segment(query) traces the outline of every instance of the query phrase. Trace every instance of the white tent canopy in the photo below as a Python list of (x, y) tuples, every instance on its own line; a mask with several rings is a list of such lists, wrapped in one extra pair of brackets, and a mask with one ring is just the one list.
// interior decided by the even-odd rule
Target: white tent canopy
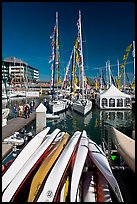
[(109, 89), (102, 93), (98, 95), (97, 102), (100, 108), (103, 109), (130, 109), (132, 108), (131, 103), (131, 96), (120, 91), (112, 84)]
[(131, 96), (120, 91), (112, 84), (109, 89), (108, 89), (104, 92), (100, 94), (100, 98), (109, 97), (122, 97), (127, 98), (127, 97), (131, 98)]

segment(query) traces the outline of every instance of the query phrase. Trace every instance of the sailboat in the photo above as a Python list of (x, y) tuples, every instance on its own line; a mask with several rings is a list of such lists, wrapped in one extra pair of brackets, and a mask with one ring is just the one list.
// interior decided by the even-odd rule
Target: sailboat
[(79, 59), (79, 67), (81, 71), (81, 75), (82, 89), (82, 95), (81, 99), (80, 97), (74, 102), (73, 103), (73, 110), (76, 111), (81, 114), (84, 115), (89, 114), (87, 113), (91, 110), (92, 106), (92, 101), (91, 101), (87, 99), (86, 100), (85, 94), (84, 92), (86, 91), (85, 84), (84, 67), (83, 58), (82, 43), (82, 39), (81, 22), (81, 13), (79, 10), (79, 17), (77, 25), (78, 27), (78, 43)]
[[(51, 88), (51, 92), (52, 98), (50, 102), (49, 100), (49, 108), (52, 113), (57, 113), (63, 111), (65, 111), (66, 107), (66, 102), (62, 101), (64, 100), (59, 100), (58, 91), (59, 75), (59, 52), (58, 35), (58, 12), (56, 12), (56, 24), (54, 28), (52, 36), (49, 37), (52, 38), (52, 55), (50, 60), (49, 63), (52, 62), (53, 62), (52, 66), (51, 67), (52, 73)], [(55, 86), (55, 73), (57, 77), (57, 94), (55, 94), (55, 89), (54, 84)]]

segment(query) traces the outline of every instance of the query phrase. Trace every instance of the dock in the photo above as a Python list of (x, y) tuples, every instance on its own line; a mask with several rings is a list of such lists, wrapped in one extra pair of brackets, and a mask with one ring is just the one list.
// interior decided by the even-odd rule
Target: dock
[[(29, 125), (36, 117), (36, 112), (32, 112), (34, 113), (31, 113), (29, 118), (25, 119), (26, 118), (22, 118), (20, 117), (14, 118), (8, 121), (6, 126), (2, 127), (2, 141), (7, 137), (11, 136), (12, 135), (16, 132), (18, 131), (27, 125)], [(11, 151), (13, 146), (8, 144), (2, 144), (2, 159), (6, 157), (9, 152)]]

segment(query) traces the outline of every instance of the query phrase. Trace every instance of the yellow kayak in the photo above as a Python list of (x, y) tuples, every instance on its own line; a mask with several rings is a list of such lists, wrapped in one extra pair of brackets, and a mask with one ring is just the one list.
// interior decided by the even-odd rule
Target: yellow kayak
[(62, 150), (63, 150), (64, 146), (67, 142), (69, 138), (69, 134), (67, 133), (65, 133), (65, 134), (61, 141), (56, 144), (55, 145), (50, 151), (50, 152), (46, 158), (45, 156), (45, 158), (42, 162), (42, 163), (34, 177), (31, 184), (28, 200), (28, 202), (34, 202), (34, 198), (35, 199), (40, 188), (46, 176), (55, 162)]

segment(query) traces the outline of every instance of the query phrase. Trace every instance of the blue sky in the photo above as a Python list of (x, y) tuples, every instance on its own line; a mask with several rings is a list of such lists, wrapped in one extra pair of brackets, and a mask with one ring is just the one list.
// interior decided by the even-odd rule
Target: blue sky
[[(83, 40), (84, 55), (85, 73), (87, 77), (91, 78), (94, 76), (98, 76), (100, 72), (100, 67), (105, 67), (106, 61), (109, 60), (111, 64), (117, 64), (117, 59), (119, 59), (122, 64), (126, 48), (130, 44), (135, 40), (135, 3), (133, 2), (79, 2), (2, 2), (2, 52), (3, 58), (11, 56), (14, 56), (21, 59), (29, 64), (29, 65), (39, 69), (41, 80), (50, 80), (51, 76), (51, 73), (49, 61), (51, 53), (51, 41), (50, 36), (53, 30), (55, 23), (55, 12), (58, 11), (59, 15), (59, 34), (60, 54), (61, 66), (60, 64), (62, 80), (64, 76), (64, 71), (68, 62), (77, 34), (77, 29), (78, 11), (81, 10), (82, 18)], [(133, 63), (126, 65), (126, 70), (130, 79), (133, 77)], [(113, 75), (117, 75), (117, 66), (111, 67)], [(132, 63), (133, 59), (131, 51), (127, 60), (127, 61)]]

